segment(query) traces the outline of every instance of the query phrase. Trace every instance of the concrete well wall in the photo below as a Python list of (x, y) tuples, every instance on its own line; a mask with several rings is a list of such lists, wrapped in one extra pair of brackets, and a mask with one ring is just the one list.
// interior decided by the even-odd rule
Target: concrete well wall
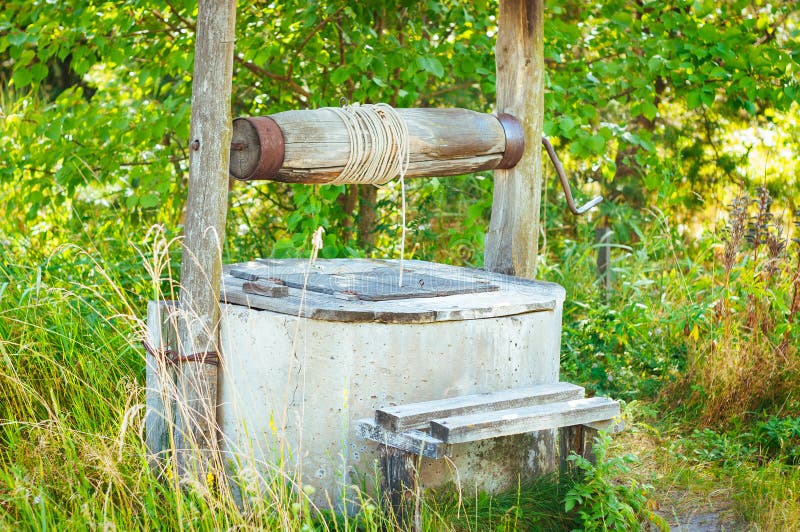
[[(280, 473), (316, 487), (315, 503), (341, 505), (345, 498), (354, 499), (353, 485), (374, 489), (377, 455), (374, 443), (357, 439), (352, 428), (356, 419), (374, 416), (375, 408), (558, 381), (563, 288), (553, 309), (480, 319), (405, 324), (385, 323), (346, 323), (304, 318), (232, 304), (223, 305), (221, 328), (222, 364), (219, 377), (219, 416), (225, 456), (234, 471), (257, 472), (265, 477)], [(422, 486), (431, 487), (457, 481), (464, 489), (496, 490), (516, 484), (517, 475), (547, 468), (535, 438), (522, 436), (451, 446), (449, 460), (423, 460), (420, 471)]]

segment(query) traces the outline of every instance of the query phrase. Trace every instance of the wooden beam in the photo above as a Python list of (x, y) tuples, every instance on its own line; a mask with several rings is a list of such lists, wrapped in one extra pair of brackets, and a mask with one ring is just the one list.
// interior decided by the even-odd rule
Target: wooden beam
[[(148, 454), (148, 461), (154, 471), (159, 475), (166, 466), (167, 453), (171, 447), (171, 432), (175, 383), (175, 366), (149, 352), (146, 355), (146, 394), (145, 437)], [(148, 305), (147, 318), (147, 342), (158, 353), (163, 353), (168, 350), (174, 350), (177, 346), (177, 326), (174, 301), (150, 301)]]
[(496, 48), (496, 72), (497, 112), (512, 114), (522, 123), (525, 140), (525, 151), (519, 163), (512, 169), (495, 171), (493, 204), (490, 224), (487, 236), (484, 262), (486, 270), (531, 278), (535, 276), (538, 249), (539, 217), (542, 179), (541, 142), (543, 118), (544, 67), (543, 48), (543, 0), (501, 0), (498, 19), (498, 34)]
[(537, 385), (529, 387), (504, 390), (497, 392), (470, 395), (383, 408), (376, 410), (376, 422), (386, 429), (397, 432), (427, 427), (430, 420), (479, 412), (488, 412), (568, 400), (584, 398), (584, 388), (567, 382)]
[(596, 459), (593, 446), (598, 430), (588, 424), (586, 425), (576, 425), (563, 427), (559, 429), (559, 441), (560, 469), (563, 473), (574, 469), (574, 463), (566, 460), (573, 452), (578, 455), (588, 460), (592, 463), (596, 463)]
[(388, 515), (394, 517), (396, 530), (411, 530), (415, 532), (422, 532), (420, 508), (419, 477), (416, 465), (415, 455), (400, 449), (386, 445), (379, 445), (380, 468), (382, 473), (382, 487), (384, 495), (384, 505)]
[(211, 472), (217, 470), (217, 366), (207, 363), (210, 359), (205, 353), (218, 352), (219, 293), (222, 268), (221, 253), (224, 240), (227, 204), (229, 154), (231, 131), (231, 92), (236, 4), (235, 0), (200, 0), (198, 8), (191, 116), (189, 185), (185, 223), (185, 235), (181, 271), (179, 355), (198, 360), (181, 362), (177, 370), (177, 400), (174, 438), (176, 446), (178, 473), (182, 479), (195, 479), (205, 482)]
[(355, 433), (361, 438), (366, 439), (407, 452), (433, 459), (437, 459), (445, 456), (445, 446), (443, 442), (431, 437), (422, 431), (412, 430), (399, 433), (385, 430), (371, 419), (361, 419), (355, 423)]
[(431, 436), (448, 444), (470, 442), (479, 440), (575, 425), (610, 419), (620, 414), (619, 402), (603, 397), (589, 398), (529, 407), (524, 407), (493, 412), (485, 412), (430, 421)]

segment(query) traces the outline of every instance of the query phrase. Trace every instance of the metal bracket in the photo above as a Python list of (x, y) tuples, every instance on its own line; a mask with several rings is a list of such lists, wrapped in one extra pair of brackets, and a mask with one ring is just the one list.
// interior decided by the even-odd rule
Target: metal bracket
[(597, 196), (580, 207), (576, 208), (568, 180), (563, 167), (552, 145), (546, 137), (542, 135), (542, 143), (546, 150), (555, 168), (563, 189), (569, 209), (574, 215), (581, 215), (593, 208), (603, 201), (603, 196)]

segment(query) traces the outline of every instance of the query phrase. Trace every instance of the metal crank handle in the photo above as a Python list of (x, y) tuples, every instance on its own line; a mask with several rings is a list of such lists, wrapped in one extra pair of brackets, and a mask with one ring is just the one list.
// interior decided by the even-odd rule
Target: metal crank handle
[(555, 168), (563, 189), (569, 209), (574, 215), (581, 215), (593, 208), (603, 201), (603, 196), (598, 196), (592, 199), (580, 207), (576, 208), (568, 180), (563, 167), (552, 145), (547, 137), (542, 136), (542, 143), (546, 150)]

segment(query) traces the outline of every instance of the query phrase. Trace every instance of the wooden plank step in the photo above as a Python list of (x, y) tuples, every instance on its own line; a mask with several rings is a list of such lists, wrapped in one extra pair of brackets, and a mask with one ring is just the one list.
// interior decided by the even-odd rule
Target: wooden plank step
[(430, 422), (431, 436), (448, 444), (468, 442), (497, 437), (589, 423), (611, 419), (619, 415), (620, 411), (619, 403), (606, 397), (594, 397), (540, 405), (516, 408), (491, 412), (483, 412), (434, 420)]
[(427, 428), (431, 419), (459, 416), (482, 412), (489, 412), (521, 407), (526, 407), (567, 400), (584, 398), (584, 388), (567, 382), (559, 382), (501, 391), (470, 395), (383, 408), (376, 410), (375, 422), (388, 431), (401, 432), (411, 429)]
[(369, 418), (356, 421), (355, 432), (359, 437), (408, 452), (434, 459), (442, 458), (445, 454), (445, 443), (419, 430), (411, 430), (399, 433), (386, 430)]

